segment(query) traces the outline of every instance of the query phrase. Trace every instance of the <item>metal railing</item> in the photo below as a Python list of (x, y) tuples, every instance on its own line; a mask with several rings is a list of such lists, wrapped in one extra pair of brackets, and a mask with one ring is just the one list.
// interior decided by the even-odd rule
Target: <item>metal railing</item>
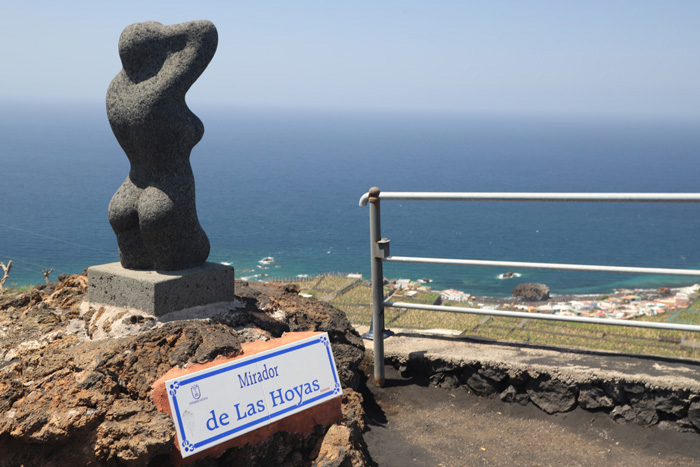
[(376, 386), (383, 387), (385, 378), (384, 363), (384, 340), (385, 336), (384, 307), (390, 307), (474, 314), (545, 320), (575, 322), (700, 332), (700, 326), (668, 323), (632, 321), (616, 319), (581, 317), (443, 306), (384, 301), (383, 293), (383, 262), (432, 264), (552, 270), (585, 271), (700, 277), (700, 270), (586, 265), (574, 264), (476, 260), (464, 259), (411, 257), (390, 255), (388, 239), (381, 237), (380, 200), (447, 201), (495, 201), (518, 202), (611, 202), (634, 203), (700, 203), (700, 193), (457, 193), (435, 192), (380, 192), (379, 188), (373, 187), (360, 198), (360, 207), (369, 204), (372, 301), (372, 321), (369, 337), (373, 339), (374, 355), (374, 377)]

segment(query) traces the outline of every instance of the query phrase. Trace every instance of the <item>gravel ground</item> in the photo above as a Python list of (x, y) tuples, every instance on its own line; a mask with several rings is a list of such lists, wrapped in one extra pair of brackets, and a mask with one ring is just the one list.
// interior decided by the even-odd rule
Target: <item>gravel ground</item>
[(700, 436), (696, 433), (682, 433), (613, 422), (606, 413), (592, 413), (578, 409), (564, 414), (548, 415), (530, 404), (526, 406), (474, 395), (463, 388), (448, 390), (430, 387), (427, 380), (402, 377), (392, 366), (386, 366), (386, 388), (380, 389), (372, 385), (371, 368), (363, 368), (368, 377), (369, 393), (364, 394), (369, 428), (365, 435), (372, 458), (380, 466), (604, 466), (700, 466)]

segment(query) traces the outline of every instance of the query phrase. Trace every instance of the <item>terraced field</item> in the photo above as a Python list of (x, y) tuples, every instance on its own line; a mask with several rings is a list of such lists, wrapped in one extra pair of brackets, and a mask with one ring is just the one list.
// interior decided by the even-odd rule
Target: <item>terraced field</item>
[[(514, 342), (525, 342), (545, 345), (659, 356), (700, 359), (700, 333), (579, 323), (552, 322), (530, 319), (495, 317), (471, 314), (390, 308), (385, 309), (386, 328), (443, 329), (460, 331), (464, 336)], [(348, 277), (325, 275), (298, 283), (302, 292), (330, 303), (345, 312), (354, 325), (369, 325), (371, 320), (371, 290), (368, 282)], [(660, 315), (637, 318), (646, 321), (700, 324), (700, 297), (686, 309)], [(419, 292), (414, 296), (397, 299), (404, 302), (433, 304), (440, 295), (434, 292)], [(390, 293), (391, 289), (385, 288), (385, 297)]]

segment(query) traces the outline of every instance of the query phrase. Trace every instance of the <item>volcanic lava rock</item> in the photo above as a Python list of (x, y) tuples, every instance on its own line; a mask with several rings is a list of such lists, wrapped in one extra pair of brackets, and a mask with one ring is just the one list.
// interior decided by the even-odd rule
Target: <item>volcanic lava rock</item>
[(204, 126), (197, 116), (186, 106), (185, 95), (210, 62), (217, 48), (218, 36), (215, 26), (210, 21), (195, 21), (167, 26), (151, 21), (131, 25), (125, 28), (119, 40), (119, 54), (123, 67), (110, 84), (106, 98), (107, 116), (114, 135), (131, 163), (129, 174), (110, 202), (108, 213), (110, 223), (116, 235), (122, 266), (128, 269), (154, 269), (172, 271), (194, 268), (203, 264), (210, 253), (210, 244), (197, 218), (194, 177), (189, 159), (192, 148), (200, 141), (204, 133)]
[(547, 285), (538, 283), (524, 283), (516, 286), (512, 293), (513, 297), (524, 301), (533, 302), (545, 301), (549, 299), (550, 290)]
[(362, 437), (363, 417), (362, 397), (356, 390), (365, 382), (358, 370), (364, 353), (363, 341), (340, 311), (327, 304), (300, 297), (291, 290), (271, 285), (236, 283), (237, 301), (230, 309), (219, 310), (205, 319), (161, 319), (132, 312), (80, 307), (87, 288), (87, 278), (76, 274), (50, 286), (0, 298), (0, 465), (168, 465), (176, 434), (172, 419), (157, 410), (151, 399), (153, 383), (173, 367), (210, 361), (218, 356), (234, 356), (240, 352), (242, 343), (257, 339), (268, 340), (289, 331), (328, 331), (344, 390), (342, 406), (343, 420), (334, 428), (318, 425), (308, 434), (279, 432), (259, 444), (229, 449), (219, 458), (196, 461), (195, 465), (223, 465), (235, 461), (236, 465), (301, 465), (334, 459), (351, 466), (368, 465), (366, 446)]
[(550, 414), (563, 412), (567, 412), (576, 406), (578, 389), (576, 386), (568, 385), (561, 380), (553, 379), (548, 375), (541, 375), (539, 378), (530, 380), (526, 386), (528, 395), (533, 403), (542, 410)]

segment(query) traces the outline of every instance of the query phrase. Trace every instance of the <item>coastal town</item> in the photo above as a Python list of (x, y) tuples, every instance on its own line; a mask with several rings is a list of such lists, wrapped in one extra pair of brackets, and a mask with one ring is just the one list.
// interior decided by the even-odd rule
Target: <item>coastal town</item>
[(581, 298), (572, 300), (559, 300), (555, 297), (548, 303), (538, 306), (522, 304), (514, 304), (510, 307), (524, 311), (567, 316), (578, 316), (596, 318), (628, 319), (644, 316), (652, 316), (667, 313), (673, 310), (684, 309), (688, 307), (692, 298), (696, 297), (700, 288), (700, 283), (689, 287), (678, 289), (663, 288), (654, 291), (632, 290), (619, 290), (613, 295), (597, 296), (589, 300)]
[[(488, 310), (514, 311), (565, 316), (625, 320), (666, 314), (686, 309), (695, 301), (700, 299), (700, 284), (677, 288), (661, 287), (654, 289), (618, 289), (606, 294), (574, 295), (550, 295), (548, 286), (541, 284), (519, 284), (514, 288), (512, 297), (500, 297), (478, 296), (462, 290), (452, 289), (436, 290), (431, 286), (432, 280), (427, 277), (415, 280), (407, 278), (384, 279), (384, 295), (387, 301), (450, 306)], [(340, 306), (347, 312), (347, 306), (368, 306), (369, 294), (369, 283), (360, 273), (328, 273), (312, 277), (302, 273), (295, 278), (287, 278), (281, 282), (293, 281), (302, 284), (302, 296), (319, 298)], [(272, 266), (279, 267), (273, 257), (266, 257), (259, 261), (258, 269), (267, 269)], [(280, 281), (280, 278), (267, 278), (268, 274), (264, 273), (242, 278), (246, 280)], [(522, 274), (515, 272), (506, 272), (498, 275), (498, 279), (518, 279)], [(535, 287), (535, 295), (518, 294), (517, 289), (522, 286)], [(357, 293), (350, 291), (356, 286), (365, 293)], [(308, 291), (317, 289), (321, 292), (315, 294)]]
[[(451, 288), (442, 290), (432, 287), (430, 279), (426, 278), (416, 280), (404, 278), (384, 279), (384, 296), (386, 301), (455, 307), (510, 311), (603, 319), (649, 319), (658, 315), (665, 315), (696, 307), (696, 302), (700, 302), (700, 284), (677, 288), (661, 287), (653, 289), (616, 289), (609, 293), (582, 295), (550, 295), (548, 286), (541, 284), (516, 284), (513, 297), (498, 297), (474, 295), (466, 291)], [(371, 298), (370, 283), (360, 274), (343, 274), (335, 273), (310, 277), (306, 276), (284, 281), (299, 284), (302, 296), (314, 297), (338, 306), (359, 322), (370, 315), (369, 309)], [(520, 286), (542, 287), (540, 296), (518, 296), (516, 291)]]
[(700, 295), (700, 284), (674, 289), (663, 287), (651, 290), (630, 289), (620, 289), (611, 294), (552, 297), (535, 303), (514, 299), (498, 299), (491, 297), (478, 297), (463, 291), (452, 289), (434, 291), (427, 285), (425, 280), (413, 281), (404, 278), (389, 282), (393, 289), (388, 300), (399, 301), (412, 301), (421, 295), (436, 296), (432, 304), (440, 304), (484, 309), (521, 311), (531, 313), (554, 314), (565, 316), (575, 316), (595, 318), (627, 319), (645, 316), (653, 316), (687, 308), (692, 301)]
[[(546, 295), (533, 302), (520, 297), (500, 297), (473, 295), (468, 290), (444, 289), (428, 278), (416, 279), (392, 279), (384, 278), (384, 300), (395, 305), (385, 308), (385, 328), (390, 329), (421, 329), (431, 332), (452, 333), (463, 337), (570, 347), (585, 349), (686, 358), (700, 357), (700, 333), (684, 330), (659, 329), (621, 326), (613, 326), (613, 321), (627, 320), (696, 325), (700, 325), (700, 284), (676, 288), (660, 286), (653, 289), (617, 289), (607, 293), (592, 295), (550, 295), (547, 285), (526, 283), (514, 285), (514, 290), (522, 285), (543, 286)], [(293, 284), (301, 296), (324, 301), (343, 311), (354, 326), (372, 326), (372, 297), (370, 280), (360, 274), (328, 273), (319, 276), (290, 278), (282, 283)], [(582, 318), (577, 324), (567, 320), (533, 319), (540, 315)], [(400, 303), (441, 306), (440, 310), (427, 310), (401, 306)], [(493, 316), (487, 310), (518, 312), (521, 316)], [(457, 308), (471, 309), (475, 312), (458, 312)]]

